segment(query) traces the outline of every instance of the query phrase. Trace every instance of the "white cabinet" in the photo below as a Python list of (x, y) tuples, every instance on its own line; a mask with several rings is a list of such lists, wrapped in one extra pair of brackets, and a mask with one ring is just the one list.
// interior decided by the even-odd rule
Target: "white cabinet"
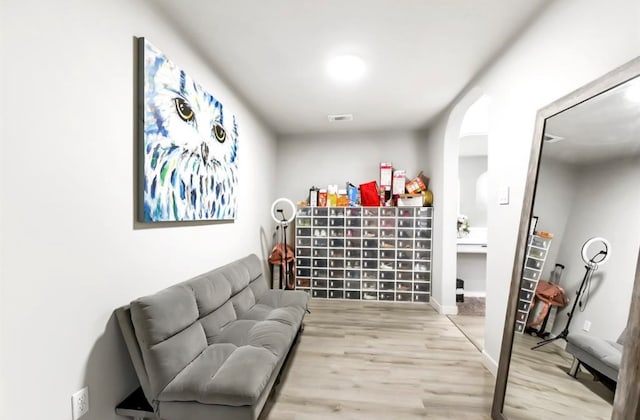
[(543, 269), (551, 244), (551, 238), (545, 236), (535, 235), (530, 235), (528, 243), (524, 267), (521, 282), (516, 318), (515, 331), (520, 334), (524, 333), (528, 317), (531, 310), (531, 306), (535, 295), (535, 291)]
[(360, 207), (354, 208), (328, 207), (302, 207), (297, 210), (296, 223), (296, 288), (308, 291), (313, 298), (348, 299), (379, 301), (401, 301), (426, 303), (430, 300), (431, 286), (432, 227), (433, 208), (429, 207)]

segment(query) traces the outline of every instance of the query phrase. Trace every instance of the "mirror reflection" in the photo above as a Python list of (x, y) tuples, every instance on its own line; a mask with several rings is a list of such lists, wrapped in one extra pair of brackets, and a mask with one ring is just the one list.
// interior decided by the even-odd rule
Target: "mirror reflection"
[(510, 419), (569, 418), (610, 419), (634, 278), (637, 253), (640, 242), (640, 196), (637, 192), (640, 181), (640, 80), (634, 79), (549, 118), (546, 122), (533, 211), (534, 216), (523, 271), (504, 408), (504, 415)]

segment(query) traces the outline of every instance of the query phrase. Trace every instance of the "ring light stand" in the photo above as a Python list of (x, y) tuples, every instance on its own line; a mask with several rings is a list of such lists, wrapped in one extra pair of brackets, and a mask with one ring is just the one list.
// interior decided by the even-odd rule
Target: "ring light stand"
[[(582, 247), (581, 254), (582, 259), (585, 264), (585, 274), (581, 283), (576, 293), (576, 297), (571, 309), (568, 313), (568, 319), (564, 328), (558, 335), (552, 338), (541, 341), (530, 349), (534, 350), (553, 341), (560, 339), (566, 340), (569, 333), (569, 328), (577, 305), (580, 300), (584, 287), (590, 280), (594, 272), (598, 269), (599, 265), (603, 264), (608, 261), (611, 251), (611, 245), (607, 239), (600, 237), (595, 237), (586, 241)], [(589, 249), (599, 241), (603, 249), (596, 253), (593, 257), (589, 258)]]
[[(287, 288), (289, 284), (289, 271), (287, 268), (287, 256), (288, 252), (287, 243), (287, 226), (294, 220), (296, 213), (296, 208), (293, 202), (286, 198), (278, 198), (272, 203), (271, 210), (271, 218), (277, 223), (276, 232), (282, 226), (282, 233), (284, 248), (280, 254), (281, 256), (281, 263), (279, 271), (279, 285), (280, 289)], [(284, 268), (284, 277), (283, 274), (283, 266)]]

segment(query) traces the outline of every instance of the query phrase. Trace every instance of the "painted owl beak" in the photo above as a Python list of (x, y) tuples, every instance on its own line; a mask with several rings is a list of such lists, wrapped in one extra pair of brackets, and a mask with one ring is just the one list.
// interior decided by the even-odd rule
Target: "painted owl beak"
[(206, 164), (208, 161), (209, 152), (209, 148), (207, 144), (203, 142), (201, 145), (201, 155), (204, 163)]

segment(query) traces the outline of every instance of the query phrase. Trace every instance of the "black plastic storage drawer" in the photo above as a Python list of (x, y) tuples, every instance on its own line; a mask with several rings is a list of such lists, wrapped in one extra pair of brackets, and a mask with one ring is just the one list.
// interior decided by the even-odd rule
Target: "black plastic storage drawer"
[(380, 292), (379, 295), (379, 300), (384, 301), (394, 301), (395, 294), (392, 292)]
[(344, 297), (344, 291), (340, 290), (329, 290), (329, 298), (332, 299), (343, 299)]
[(313, 256), (316, 257), (324, 258), (327, 257), (327, 249), (325, 248), (321, 248), (319, 249), (314, 249), (313, 252)]
[(296, 255), (299, 256), (311, 256), (311, 248), (301, 247), (297, 247), (296, 250)]
[(327, 298), (327, 290), (312, 290), (312, 297), (317, 298)]
[(369, 259), (378, 259), (378, 250), (374, 250), (366, 249), (362, 251), (362, 258)]
[(344, 284), (344, 281), (342, 280), (329, 280), (329, 289), (342, 289)]
[(329, 267), (334, 268), (344, 268), (345, 262), (343, 259), (330, 259), (329, 262)]
[(314, 258), (312, 263), (313, 267), (318, 268), (326, 268), (327, 266), (327, 259), (325, 258)]
[(393, 291), (395, 288), (395, 282), (381, 281), (378, 283), (380, 291), (381, 290), (386, 290)]
[(352, 289), (359, 290), (361, 287), (361, 282), (358, 280), (345, 280), (344, 283), (344, 288), (347, 289)]
[(420, 302), (425, 303), (429, 302), (429, 294), (415, 294), (414, 292), (413, 297), (413, 302)]
[(430, 292), (430, 283), (426, 283), (416, 282), (415, 281), (413, 290), (417, 292)]
[(312, 287), (315, 288), (323, 289), (327, 288), (327, 280), (321, 279), (312, 279)]
[(360, 298), (360, 291), (347, 290), (346, 292), (345, 290), (344, 296), (346, 299), (350, 299), (359, 300)]
[(297, 258), (296, 261), (296, 265), (300, 267), (300, 266), (309, 267), (311, 266), (311, 259), (309, 258)]

